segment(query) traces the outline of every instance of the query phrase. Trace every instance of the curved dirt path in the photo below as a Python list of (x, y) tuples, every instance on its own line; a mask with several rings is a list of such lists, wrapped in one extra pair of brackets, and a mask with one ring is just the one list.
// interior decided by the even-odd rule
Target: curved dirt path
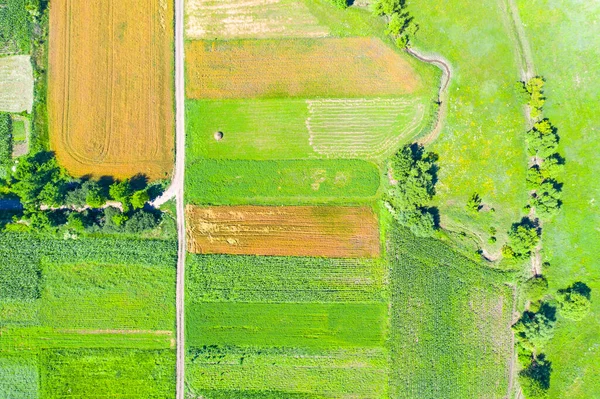
[(427, 135), (417, 140), (418, 143), (424, 146), (432, 143), (440, 135), (447, 112), (448, 87), (452, 76), (452, 69), (450, 63), (444, 58), (438, 55), (427, 55), (413, 48), (407, 48), (406, 51), (420, 61), (434, 65), (442, 70), (442, 75), (438, 95), (438, 102), (439, 106), (434, 127)]

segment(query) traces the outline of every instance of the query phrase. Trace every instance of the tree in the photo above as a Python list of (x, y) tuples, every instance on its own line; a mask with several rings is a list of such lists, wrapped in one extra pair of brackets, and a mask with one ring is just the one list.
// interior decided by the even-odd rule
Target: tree
[(158, 225), (159, 219), (152, 213), (141, 210), (133, 214), (133, 215), (125, 224), (125, 230), (127, 233), (134, 234), (153, 229)]
[(67, 225), (77, 231), (82, 231), (84, 230), (86, 226), (85, 219), (82, 213), (76, 212), (72, 212), (68, 215), (67, 220)]
[(527, 280), (523, 286), (523, 290), (526, 298), (532, 302), (536, 302), (542, 300), (547, 293), (548, 289), (548, 282), (546, 278), (540, 275), (531, 278)]
[(550, 362), (546, 360), (545, 355), (541, 354), (534, 359), (533, 359), (531, 363), (523, 370), (519, 373), (519, 383), (525, 395), (528, 399), (543, 399), (548, 397), (547, 391), (550, 385), (550, 375), (552, 370)]
[(11, 187), (12, 192), (19, 196), (25, 207), (30, 207), (37, 208), (45, 200), (52, 201), (47, 205), (53, 205), (55, 201), (60, 199), (58, 194), (66, 183), (68, 179), (68, 175), (58, 164), (53, 154), (48, 152), (39, 152), (27, 156), (20, 159), (16, 166), (15, 171), (12, 176)]
[(106, 198), (101, 188), (97, 182), (91, 180), (86, 182), (82, 185), (82, 189), (86, 192), (86, 203), (92, 208), (99, 208), (103, 206), (106, 202)]
[(131, 205), (132, 205), (134, 209), (140, 209), (144, 207), (145, 203), (149, 201), (149, 194), (147, 189), (137, 191), (132, 195), (131, 200)]
[(114, 182), (109, 188), (109, 193), (110, 197), (116, 201), (121, 202), (124, 212), (128, 212), (130, 209), (132, 192), (129, 180), (126, 180)]
[(349, 5), (347, 0), (330, 0), (335, 6), (341, 9), (344, 9), (348, 7)]
[(581, 320), (587, 316), (591, 309), (590, 290), (588, 286), (583, 283), (579, 282), (574, 284), (566, 289), (558, 291), (557, 301), (559, 305), (562, 314), (565, 318), (578, 321)]
[(392, 14), (401, 12), (404, 7), (404, 0), (376, 0), (373, 4), (373, 11), (375, 15), (380, 16), (386, 15), (391, 16)]
[[(516, 258), (522, 259), (528, 257), (539, 241), (539, 233), (537, 229), (529, 219), (525, 218), (519, 223), (512, 224), (511, 230), (508, 232), (509, 240), (509, 244), (507, 247), (506, 252), (508, 253), (512, 252), (512, 255)], [(503, 247), (503, 255), (505, 251)]]
[(513, 327), (517, 337), (522, 345), (529, 350), (533, 352), (536, 352), (542, 349), (547, 342), (551, 339), (554, 333), (554, 326), (555, 322), (542, 311), (535, 313), (527, 311), (523, 313), (521, 318), (519, 320)]

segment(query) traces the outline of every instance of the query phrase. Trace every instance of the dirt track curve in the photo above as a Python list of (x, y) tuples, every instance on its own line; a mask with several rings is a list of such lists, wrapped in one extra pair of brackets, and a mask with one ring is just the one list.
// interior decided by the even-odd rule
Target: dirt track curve
[(418, 50), (408, 47), (406, 51), (420, 61), (434, 65), (442, 70), (442, 75), (438, 95), (438, 101), (439, 107), (434, 126), (430, 133), (418, 140), (418, 143), (425, 146), (433, 142), (438, 137), (441, 132), (447, 111), (448, 88), (452, 75), (452, 71), (449, 61), (438, 55), (425, 55)]

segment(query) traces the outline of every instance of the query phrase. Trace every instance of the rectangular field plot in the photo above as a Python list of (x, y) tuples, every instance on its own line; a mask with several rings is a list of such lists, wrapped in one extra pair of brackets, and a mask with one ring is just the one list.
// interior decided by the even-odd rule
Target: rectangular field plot
[[(33, 105), (34, 85), (33, 70), (29, 55), (17, 55), (19, 56), (0, 57), (0, 112), (21, 112), (26, 111), (31, 113)], [(0, 4), (0, 11), (3, 9), (2, 4)]]
[(345, 304), (327, 303), (240, 303), (223, 302), (219, 303), (186, 303), (186, 344), (201, 347), (205, 345), (284, 347), (331, 349), (341, 348), (376, 347), (382, 346), (385, 338), (387, 305), (383, 303), (349, 303)]
[(175, 268), (170, 265), (163, 267), (140, 266), (135, 264), (119, 265), (67, 264), (65, 265), (48, 265), (43, 268), (44, 287), (41, 296), (42, 306), (40, 310), (40, 317), (43, 324), (50, 327), (68, 329), (112, 329), (135, 330), (163, 330), (170, 331), (174, 330), (175, 310)]
[(472, 262), (437, 240), (418, 238), (403, 230), (396, 230), (391, 233), (390, 247), (392, 294), (390, 347), (392, 371), (390, 377), (391, 397), (412, 398), (474, 398), (499, 399), (507, 397), (513, 348), (511, 327), (512, 321), (512, 291), (504, 282), (506, 276), (484, 266)]
[(38, 399), (38, 359), (36, 355), (28, 353), (12, 354), (0, 354), (0, 397), (8, 399)]
[(280, 205), (287, 204), (362, 203), (374, 200), (381, 182), (380, 171), (375, 164), (361, 160), (289, 160), (267, 161), (232, 160), (220, 160), (197, 158), (186, 162), (186, 199), (193, 204), (202, 205), (228, 205), (257, 204)]
[(114, 0), (101, 0), (90, 2), (63, 0), (53, 0), (50, 14), (49, 115), (51, 145), (61, 163), (72, 175), (82, 175), (127, 177), (139, 173), (155, 178), (165, 178), (172, 169), (173, 151), (173, 3), (165, 0), (148, 0), (133, 2)]
[(320, 25), (316, 17), (311, 14), (306, 6), (302, 1), (292, 0), (190, 0), (186, 2), (186, 23), (185, 32), (187, 37), (191, 39), (214, 39), (298, 37), (315, 37), (326, 36), (329, 31), (327, 27)]
[(381, 349), (353, 349), (309, 352), (302, 350), (254, 349), (230, 347), (205, 347), (189, 349), (186, 370), (186, 382), (191, 392), (208, 399), (265, 398), (269, 399), (346, 398), (368, 399), (386, 397), (387, 389), (387, 354)]
[[(434, 103), (426, 98), (412, 95), (391, 98), (347, 99), (306, 99), (202, 100), (188, 100), (186, 118), (188, 137), (188, 155), (219, 159), (246, 159), (251, 160), (315, 158), (353, 158), (381, 160), (395, 153), (401, 145), (414, 139), (430, 126)], [(217, 132), (224, 133), (220, 140), (214, 139)]]
[(158, 351), (120, 350), (91, 350), (82, 349), (78, 350), (51, 350), (43, 351), (42, 360), (41, 392), (44, 399), (87, 398), (133, 398), (164, 399), (173, 397), (175, 390), (175, 352), (170, 350)]
[(332, 207), (328, 206), (306, 207), (299, 206), (289, 207), (230, 206), (212, 207), (200, 207), (188, 206), (186, 210), (188, 245), (188, 252), (205, 254), (216, 253), (257, 255), (351, 257), (377, 257), (380, 251), (378, 219), (370, 207)]
[(186, 299), (191, 302), (215, 302), (224, 301), (259, 302), (384, 302), (384, 291), (386, 287), (387, 267), (384, 261), (368, 259), (345, 259), (289, 257), (237, 256), (227, 255), (190, 255), (186, 258)]
[(423, 82), (410, 62), (379, 39), (370, 38), (320, 39), (209, 41), (194, 41), (186, 43), (186, 96), (191, 99), (204, 99), (286, 97), (342, 97), (393, 96), (411, 93), (423, 87)]

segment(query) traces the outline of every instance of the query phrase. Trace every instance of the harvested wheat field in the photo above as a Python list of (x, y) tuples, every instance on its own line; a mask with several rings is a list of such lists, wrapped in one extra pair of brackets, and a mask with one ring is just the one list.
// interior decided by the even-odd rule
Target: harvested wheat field
[(380, 253), (378, 220), (370, 207), (293, 206), (274, 207), (270, 206), (234, 206), (200, 207), (188, 205), (186, 209), (188, 244), (188, 249), (191, 253), (290, 256), (317, 256), (347, 258), (358, 257), (377, 257)]
[(139, 173), (145, 174), (151, 178), (164, 178), (172, 170), (174, 118), (173, 113), (173, 3), (166, 0), (147, 0), (131, 2), (115, 0), (98, 0), (90, 2), (70, 0), (52, 0), (50, 17), (49, 108), (51, 146), (63, 166), (73, 175), (83, 175), (124, 177)]
[(321, 25), (315, 16), (311, 14), (307, 7), (303, 2), (296, 0), (187, 0), (186, 5), (186, 23), (185, 34), (190, 39), (228, 39), (251, 38), (304, 37), (320, 37), (329, 35), (329, 29)]
[(202, 41), (186, 42), (186, 96), (191, 99), (211, 98), (209, 99), (272, 97), (338, 97), (392, 96), (411, 93), (422, 87), (422, 82), (411, 64), (379, 39), (373, 38), (325, 38), (321, 39)]

